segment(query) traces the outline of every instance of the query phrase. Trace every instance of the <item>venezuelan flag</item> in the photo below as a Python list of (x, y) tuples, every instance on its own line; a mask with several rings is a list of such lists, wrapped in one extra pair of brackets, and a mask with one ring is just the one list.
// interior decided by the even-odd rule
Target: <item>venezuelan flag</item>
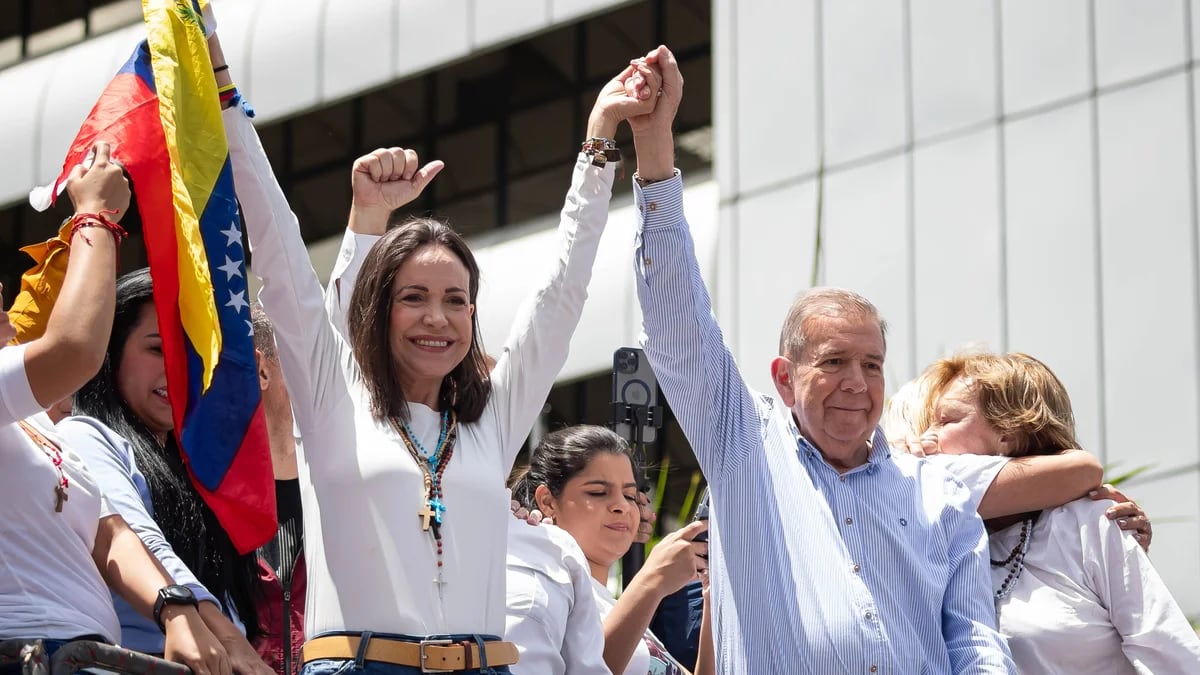
[(103, 93), (75, 139), (51, 195), (61, 194), (70, 168), (81, 162), (96, 139), (108, 141), (129, 175), (142, 218), (177, 439), (198, 490), (243, 554), (270, 540), (277, 530), (273, 475), (257, 377), (242, 237), (229, 155), (198, 2), (180, 0), (142, 0), (149, 39), (140, 44)]

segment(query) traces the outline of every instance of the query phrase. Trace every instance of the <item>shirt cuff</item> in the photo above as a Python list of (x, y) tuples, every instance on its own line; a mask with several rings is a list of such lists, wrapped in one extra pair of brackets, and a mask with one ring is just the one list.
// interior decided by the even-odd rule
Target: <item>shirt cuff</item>
[(667, 228), (676, 226), (683, 221), (683, 194), (681, 173), (677, 168), (673, 177), (643, 187), (634, 179), (633, 184), (635, 199), (642, 231), (648, 231)]
[(204, 586), (198, 583), (188, 583), (184, 584), (193, 594), (198, 602), (202, 602), (206, 601), (211, 602), (224, 612), (224, 607), (212, 593)]

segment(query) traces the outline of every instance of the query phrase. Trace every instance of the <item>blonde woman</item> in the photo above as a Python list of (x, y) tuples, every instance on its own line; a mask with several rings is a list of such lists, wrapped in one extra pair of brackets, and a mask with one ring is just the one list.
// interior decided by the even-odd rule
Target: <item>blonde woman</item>
[[(1137, 541), (1123, 533), (1105, 514), (1109, 504), (1084, 498), (1056, 507), (988, 520), (993, 583), (1001, 633), (1006, 636), (1016, 664), (1022, 673), (1196, 673), (1200, 667), (1200, 641)], [(908, 419), (911, 432), (921, 431), (925, 450), (947, 456), (972, 454), (1014, 458), (1052, 455), (1077, 448), (1073, 411), (1064, 385), (1045, 364), (1026, 354), (974, 353), (935, 361), (922, 375), (923, 401), (914, 414), (896, 416)]]

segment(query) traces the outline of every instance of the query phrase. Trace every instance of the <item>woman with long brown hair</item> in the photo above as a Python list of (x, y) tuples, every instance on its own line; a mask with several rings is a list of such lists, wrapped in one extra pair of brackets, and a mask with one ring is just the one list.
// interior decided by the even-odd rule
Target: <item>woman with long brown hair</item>
[[(612, 140), (618, 122), (654, 108), (658, 77), (644, 67), (631, 66), (603, 88), (588, 122), (588, 138), (577, 158), (558, 231), (560, 244), (546, 279), (519, 317), (490, 377), (485, 372), (476, 311), (480, 271), (463, 237), (438, 220), (418, 219), (390, 230), (368, 252), (350, 292), (345, 341), (326, 315), (321, 288), (311, 268), (299, 226), (273, 176), (254, 129), (240, 108), (225, 112), (236, 183), (252, 245), (254, 270), (263, 280), (262, 305), (275, 324), (277, 345), (303, 443), (299, 455), (309, 572), (304, 673), (315, 675), (356, 666), (387, 673), (420, 672), (420, 668), (465, 672), (504, 672), (516, 659), (515, 647), (496, 638), (505, 630), (505, 540), (509, 515), (504, 481), (566, 357), (571, 335), (578, 321), (611, 194), (616, 150)], [(419, 169), (415, 154), (398, 169), (387, 153), (371, 172), (388, 176), (415, 198), (441, 167), (439, 162)], [(218, 44), (212, 53), (220, 84), (230, 80)], [(627, 80), (638, 82), (636, 97), (625, 94)]]

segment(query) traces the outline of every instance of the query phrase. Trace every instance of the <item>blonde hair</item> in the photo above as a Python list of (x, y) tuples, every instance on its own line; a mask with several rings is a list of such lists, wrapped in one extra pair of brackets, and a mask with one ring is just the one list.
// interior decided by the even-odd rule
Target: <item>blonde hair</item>
[(1077, 447), (1074, 416), (1069, 396), (1061, 380), (1041, 361), (1027, 354), (1017, 352), (1004, 354), (979, 352), (962, 353), (936, 361), (921, 375), (926, 387), (924, 402), (914, 422), (923, 431), (932, 426), (934, 410), (939, 399), (956, 380), (963, 379), (969, 390), (976, 398), (976, 404), (985, 420), (1010, 442), (1010, 456), (1034, 454), (1050, 454)]
[(891, 446), (904, 449), (908, 436), (918, 437), (930, 426), (928, 422), (929, 415), (925, 413), (924, 408), (929, 389), (929, 379), (924, 374), (904, 384), (889, 399), (881, 423), (885, 438)]

